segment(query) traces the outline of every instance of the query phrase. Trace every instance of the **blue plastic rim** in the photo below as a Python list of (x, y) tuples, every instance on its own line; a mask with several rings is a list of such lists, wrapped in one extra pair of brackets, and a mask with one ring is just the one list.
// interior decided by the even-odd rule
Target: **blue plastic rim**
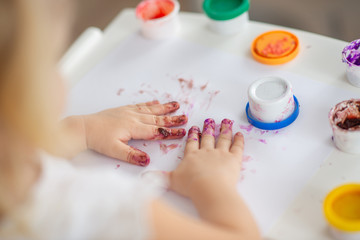
[(265, 123), (258, 120), (252, 116), (250, 111), (249, 104), (250, 103), (247, 103), (246, 108), (246, 113), (248, 121), (250, 124), (257, 128), (265, 130), (277, 130), (288, 126), (294, 122), (297, 118), (299, 114), (299, 103), (296, 97), (294, 95), (295, 108), (293, 113), (286, 119), (280, 122), (270, 123)]

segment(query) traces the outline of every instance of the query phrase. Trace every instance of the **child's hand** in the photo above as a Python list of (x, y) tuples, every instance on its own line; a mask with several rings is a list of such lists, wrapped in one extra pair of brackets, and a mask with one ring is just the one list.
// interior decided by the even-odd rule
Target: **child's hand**
[(211, 119), (205, 120), (202, 135), (198, 127), (193, 127), (189, 130), (187, 143), (184, 157), (177, 169), (170, 173), (169, 177), (170, 181), (170, 188), (179, 193), (190, 198), (200, 189), (216, 188), (218, 186), (226, 186), (235, 187), (240, 174), (244, 143), (243, 135), (239, 132), (235, 134), (233, 142), (232, 139), (232, 126), (233, 122), (225, 118), (221, 124), (221, 128), (217, 143), (215, 145), (215, 139), (214, 135), (215, 127), (215, 122)]
[(175, 139), (184, 137), (187, 131), (182, 128), (176, 128), (170, 129), (169, 127), (179, 126), (187, 123), (187, 118), (185, 115), (177, 116), (163, 116), (163, 115), (174, 112), (179, 108), (179, 104), (175, 102), (160, 104), (156, 101), (141, 104), (125, 106), (107, 110), (94, 114), (84, 116), (84, 121), (87, 147), (105, 155), (122, 160), (126, 161), (133, 164), (141, 166), (149, 165), (150, 159), (146, 153), (127, 145), (128, 141), (132, 139), (158, 140), (163, 139)]

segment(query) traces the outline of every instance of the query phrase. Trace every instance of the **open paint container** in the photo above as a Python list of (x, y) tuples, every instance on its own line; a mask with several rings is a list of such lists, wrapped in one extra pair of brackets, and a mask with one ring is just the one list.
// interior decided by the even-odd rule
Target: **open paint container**
[(209, 28), (213, 31), (220, 34), (233, 34), (241, 32), (242, 30), (247, 24), (249, 20), (248, 12), (250, 5), (249, 0), (205, 0), (203, 3), (203, 9), (206, 14), (210, 19)]
[(137, 18), (141, 20), (141, 29), (142, 33), (146, 38), (153, 39), (164, 39), (172, 37), (178, 33), (180, 26), (178, 15), (180, 8), (179, 2), (175, 0), (143, 0), (136, 8), (136, 14)]
[(345, 64), (346, 62), (346, 70), (348, 81), (353, 85), (357, 87), (360, 87), (360, 39), (359, 39), (352, 42), (344, 48), (344, 49), (342, 53), (343, 58), (342, 59)]
[(347, 184), (336, 188), (328, 194), (324, 202), (324, 213), (327, 220), (330, 226), (330, 230), (335, 239), (342, 240), (355, 240), (360, 239), (360, 184)]
[(330, 110), (329, 117), (330, 124), (332, 128), (334, 142), (337, 148), (342, 151), (355, 154), (360, 154), (360, 99), (353, 99), (345, 101), (339, 103), (334, 107)]
[(286, 31), (278, 30), (264, 33), (257, 37), (253, 42), (251, 48), (251, 52), (255, 60), (264, 64), (274, 65), (287, 63), (292, 60), (298, 55), (299, 51), (299, 41), (297, 37), (293, 34)]
[(277, 77), (266, 77), (258, 80), (251, 84), (248, 90), (248, 96), (249, 102), (246, 107), (246, 113), (249, 123), (258, 128), (266, 130), (273, 130), (283, 128), (295, 121), (299, 114), (299, 103), (295, 96), (293, 95), (291, 83), (287, 80)]

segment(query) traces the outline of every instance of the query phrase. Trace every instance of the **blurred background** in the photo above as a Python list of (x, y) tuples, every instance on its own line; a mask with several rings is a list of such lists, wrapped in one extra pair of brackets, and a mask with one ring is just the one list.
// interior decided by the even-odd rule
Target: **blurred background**
[[(360, 0), (264, 0), (250, 0), (251, 5), (249, 14), (251, 20), (281, 25), (316, 33), (343, 40), (347, 42), (360, 38)], [(70, 40), (73, 41), (89, 26), (95, 26), (104, 29), (119, 12), (125, 8), (134, 8), (141, 0), (76, 0), (77, 7), (75, 23)], [(181, 11), (198, 12), (202, 12), (202, 0), (179, 0), (181, 7)]]

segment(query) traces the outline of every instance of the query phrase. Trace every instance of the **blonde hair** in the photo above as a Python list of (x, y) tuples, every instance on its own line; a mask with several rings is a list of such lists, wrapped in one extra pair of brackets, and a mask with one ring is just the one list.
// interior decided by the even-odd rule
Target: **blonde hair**
[(49, 31), (50, 27), (47, 14), (45, 1), (39, 0), (0, 0), (0, 219), (8, 214), (20, 203), (25, 199), (40, 172), (40, 164), (36, 157), (36, 148), (49, 149), (54, 148), (59, 135), (57, 123), (56, 106), (53, 94), (57, 86), (54, 80), (54, 75), (58, 53), (51, 44), (53, 44)]

